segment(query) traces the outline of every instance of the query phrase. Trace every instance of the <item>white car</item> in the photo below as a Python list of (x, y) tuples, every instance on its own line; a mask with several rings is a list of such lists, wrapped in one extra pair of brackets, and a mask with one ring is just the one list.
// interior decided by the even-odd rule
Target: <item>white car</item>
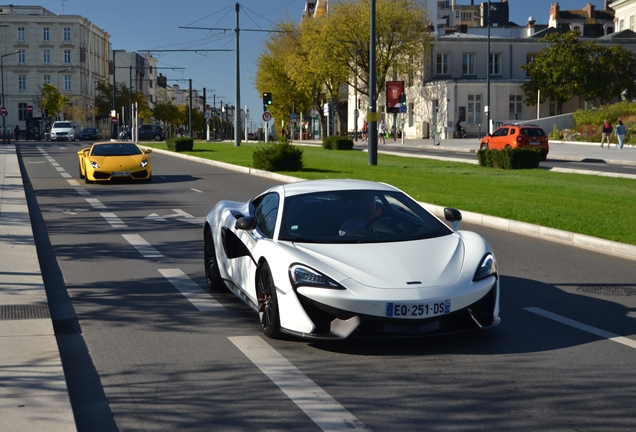
[(403, 192), (387, 184), (354, 180), (315, 180), (275, 186), (247, 202), (220, 201), (207, 216), (204, 228), (204, 256), (206, 281), (211, 290), (216, 290), (226, 286), (259, 314), (262, 330), (268, 337), (280, 337), (283, 333), (299, 337), (318, 339), (340, 339), (354, 335), (411, 336), (492, 327), (499, 323), (499, 277), (494, 253), (482, 237), (470, 231), (457, 231), (462, 214), (456, 209), (445, 208), (445, 218), (454, 225), (452, 229)]
[(50, 132), (50, 141), (58, 141), (62, 140), (69, 141), (74, 141), (76, 137), (75, 136), (75, 129), (70, 121), (57, 121), (53, 123)]

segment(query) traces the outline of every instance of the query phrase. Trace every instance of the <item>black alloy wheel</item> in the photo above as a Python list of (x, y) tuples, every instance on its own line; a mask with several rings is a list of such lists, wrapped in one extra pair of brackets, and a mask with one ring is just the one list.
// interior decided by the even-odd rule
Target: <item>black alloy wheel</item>
[(218, 262), (216, 257), (214, 241), (213, 238), (211, 228), (207, 225), (204, 235), (204, 256), (205, 274), (207, 286), (212, 290), (220, 290), (224, 285), (219, 271)]
[(262, 329), (264, 334), (271, 338), (281, 338), (279, 313), (276, 290), (269, 265), (264, 261), (259, 267), (257, 274), (257, 290), (259, 315)]

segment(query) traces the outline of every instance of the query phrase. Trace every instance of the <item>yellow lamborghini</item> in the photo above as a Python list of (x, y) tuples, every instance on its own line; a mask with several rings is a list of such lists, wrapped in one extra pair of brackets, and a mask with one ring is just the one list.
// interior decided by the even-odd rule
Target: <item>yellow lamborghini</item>
[(149, 148), (143, 148), (131, 142), (108, 141), (110, 142), (96, 142), (89, 148), (82, 149), (78, 152), (79, 162), (79, 177), (85, 179), (86, 183), (104, 181), (109, 181), (115, 179), (125, 179), (150, 181), (152, 176), (151, 161), (150, 154), (153, 150)]

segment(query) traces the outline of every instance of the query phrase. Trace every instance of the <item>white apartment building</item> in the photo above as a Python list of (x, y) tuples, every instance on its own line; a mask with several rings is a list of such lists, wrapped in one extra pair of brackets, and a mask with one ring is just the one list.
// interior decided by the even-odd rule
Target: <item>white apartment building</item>
[[(36, 102), (42, 85), (47, 83), (55, 86), (69, 98), (70, 103), (81, 106), (88, 114), (91, 110), (94, 99), (96, 83), (109, 78), (109, 34), (91, 23), (87, 18), (74, 15), (57, 15), (41, 7), (30, 6), (0, 5), (0, 55), (2, 55), (2, 70), (4, 93), (4, 104), (8, 112), (4, 123), (12, 128), (18, 125), (22, 131), (28, 127), (39, 134), (43, 133), (43, 124), (41, 120), (44, 116)], [(94, 120), (93, 116), (87, 115), (87, 125)], [(27, 107), (32, 107), (32, 115), (27, 115)]]
[(615, 13), (614, 21), (616, 32), (628, 29), (636, 32), (636, 0), (615, 0), (611, 3), (611, 7)]

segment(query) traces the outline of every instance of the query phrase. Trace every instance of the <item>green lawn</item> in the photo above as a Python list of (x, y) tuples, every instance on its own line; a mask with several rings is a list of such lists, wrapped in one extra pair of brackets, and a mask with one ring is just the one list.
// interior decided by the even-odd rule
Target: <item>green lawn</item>
[[(400, 188), (419, 201), (560, 229), (624, 243), (636, 245), (636, 180), (550, 172), (543, 169), (507, 171), (481, 167), (469, 164), (378, 154), (378, 166), (368, 166), (368, 154), (357, 151), (333, 151), (315, 147), (303, 147), (303, 171), (281, 173), (307, 179), (354, 178), (385, 182)], [(195, 150), (186, 154), (252, 168), (252, 152), (260, 145), (243, 142), (239, 148), (230, 143), (213, 143), (195, 142)], [(143, 145), (167, 150), (165, 143), (152, 143)]]

